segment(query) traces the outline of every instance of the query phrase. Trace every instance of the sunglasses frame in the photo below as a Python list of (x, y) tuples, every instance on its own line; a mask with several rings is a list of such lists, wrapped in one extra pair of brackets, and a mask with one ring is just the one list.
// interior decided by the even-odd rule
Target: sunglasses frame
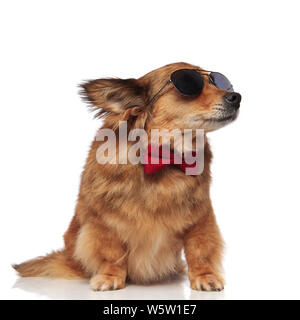
[[(170, 80), (169, 78), (166, 82), (156, 93), (144, 107), (145, 108), (152, 104), (156, 100), (158, 96), (166, 86), (170, 83), (172, 83), (174, 88), (182, 95), (191, 97), (193, 95), (186, 95), (179, 91), (176, 87), (171, 79), (172, 74), (177, 71), (182, 70), (191, 70), (196, 71), (203, 76), (205, 76), (205, 75), (209, 77), (209, 82), (216, 86), (214, 83), (213, 79), (211, 78), (211, 74), (215, 72), (214, 71), (210, 71), (197, 69), (179, 69), (171, 73)], [(233, 88), (231, 84), (232, 90)], [(203, 71), (204, 73), (204, 74), (202, 73)], [(200, 91), (200, 93), (199, 96), (201, 93)], [(218, 73), (217, 71), (216, 73)]]

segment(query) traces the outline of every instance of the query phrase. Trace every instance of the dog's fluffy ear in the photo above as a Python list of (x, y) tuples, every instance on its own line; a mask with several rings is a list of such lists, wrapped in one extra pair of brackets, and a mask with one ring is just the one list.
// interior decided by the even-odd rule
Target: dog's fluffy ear
[(136, 108), (143, 108), (146, 102), (146, 89), (135, 79), (121, 79), (109, 78), (107, 79), (99, 79), (86, 82), (80, 85), (82, 89), (81, 93), (84, 99), (90, 103), (93, 110), (97, 110), (98, 111), (95, 117), (100, 117), (111, 114), (122, 114), (129, 109), (136, 110)]

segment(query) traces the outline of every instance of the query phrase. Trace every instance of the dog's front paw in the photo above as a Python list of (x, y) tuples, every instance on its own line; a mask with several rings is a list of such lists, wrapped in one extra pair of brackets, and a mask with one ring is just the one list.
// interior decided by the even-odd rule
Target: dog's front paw
[(93, 290), (96, 291), (104, 291), (121, 289), (125, 287), (125, 281), (121, 277), (98, 274), (98, 275), (93, 276), (90, 281), (90, 285)]
[(190, 280), (191, 288), (195, 290), (206, 291), (222, 291), (224, 288), (224, 280), (220, 276), (212, 274), (203, 274), (205, 275), (200, 275), (192, 277)]

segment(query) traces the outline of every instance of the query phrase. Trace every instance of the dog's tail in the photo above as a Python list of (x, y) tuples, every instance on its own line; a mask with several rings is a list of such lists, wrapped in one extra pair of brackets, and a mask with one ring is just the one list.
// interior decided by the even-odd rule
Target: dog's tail
[(22, 263), (11, 266), (17, 271), (19, 276), (26, 277), (46, 277), (66, 279), (83, 279), (87, 278), (87, 276), (77, 263), (68, 257), (65, 250), (61, 250), (59, 251), (55, 251), (43, 257), (39, 257)]

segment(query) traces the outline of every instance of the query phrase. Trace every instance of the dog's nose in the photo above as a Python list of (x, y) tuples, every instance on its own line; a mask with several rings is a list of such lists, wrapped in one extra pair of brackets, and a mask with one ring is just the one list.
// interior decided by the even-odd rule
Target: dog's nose
[(236, 92), (229, 92), (225, 94), (223, 98), (224, 98), (225, 102), (230, 106), (236, 109), (238, 109), (240, 106), (241, 98), (242, 98), (240, 94)]

